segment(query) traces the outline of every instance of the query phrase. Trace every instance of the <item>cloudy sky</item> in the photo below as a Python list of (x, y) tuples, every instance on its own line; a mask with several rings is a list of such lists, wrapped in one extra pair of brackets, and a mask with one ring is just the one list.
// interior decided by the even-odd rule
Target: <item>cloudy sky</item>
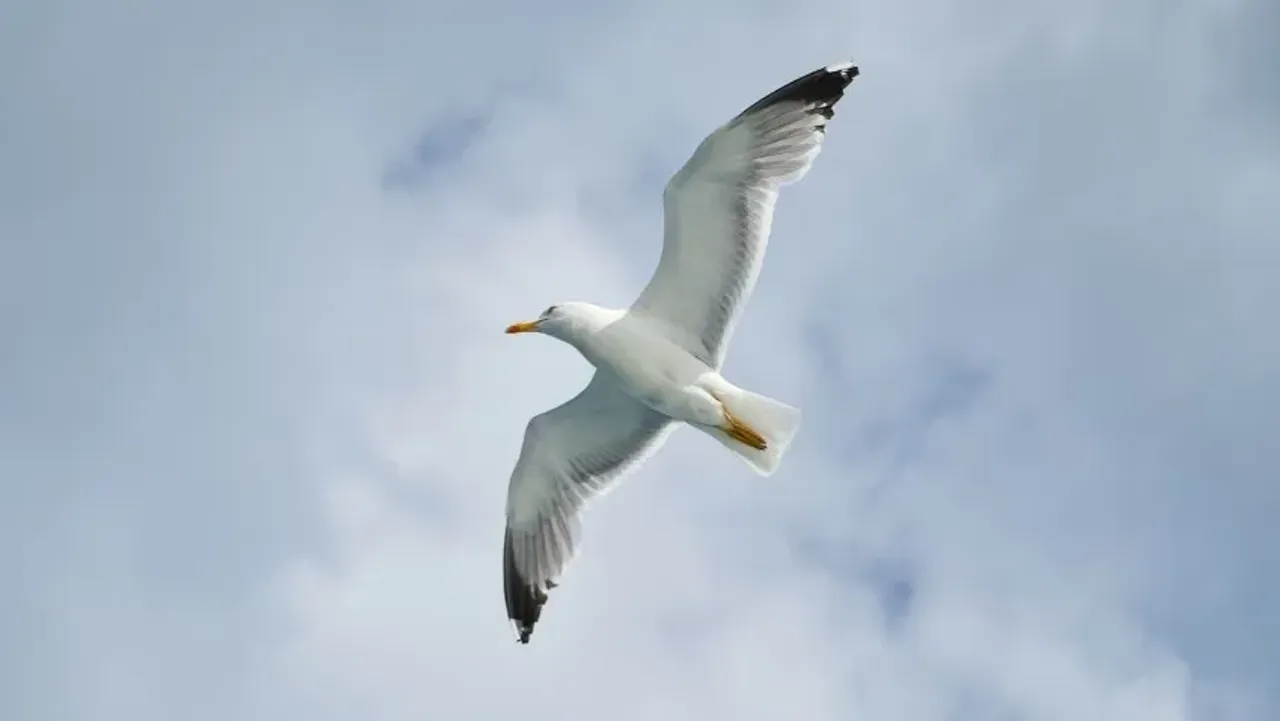
[[(1254, 721), (1280, 716), (1280, 490), (1280, 338), (1274, 317), (1280, 308), (1280, 5), (1270, 0), (787, 0), (548, 2), (5, 0), (0, 3), (0, 438), (0, 718), (22, 721), (406, 721), (410, 719), (831, 719), (869, 721)], [(686, 430), (587, 517), (585, 550), (548, 606), (531, 645), (518, 647), (504, 618), (499, 560), (504, 493), (526, 420), (580, 389), (591, 370), (573, 351), (545, 338), (503, 336), (501, 327), (565, 298), (627, 305), (657, 263), (662, 185), (708, 131), (781, 82), (846, 57), (861, 66), (812, 173), (782, 195), (766, 266), (725, 368), (735, 382), (803, 407), (806, 421), (779, 473), (762, 480), (712, 441)]]

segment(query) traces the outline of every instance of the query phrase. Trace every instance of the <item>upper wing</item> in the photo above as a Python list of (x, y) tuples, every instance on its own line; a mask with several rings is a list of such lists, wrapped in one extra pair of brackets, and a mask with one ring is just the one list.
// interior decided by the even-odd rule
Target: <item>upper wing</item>
[(619, 387), (598, 372), (584, 390), (566, 403), (533, 418), (526, 428), (523, 445), (509, 484), (504, 552), (504, 591), (509, 618), (515, 623), (521, 643), (527, 643), (547, 597), (545, 592), (553, 587), (577, 551), (580, 512), (589, 500), (611, 489), (622, 476), (659, 447), (672, 427), (670, 419), (633, 400)]
[(818, 70), (789, 83), (760, 100), (706, 138), (683, 167), (670, 180), (664, 192), (665, 231), (664, 246), (656, 272), (631, 308), (668, 324), (673, 340), (708, 364), (719, 369), (738, 311), (751, 293), (764, 255), (779, 187), (800, 179), (807, 172), (821, 147), (827, 121), (834, 115), (834, 106), (859, 70), (846, 62)]

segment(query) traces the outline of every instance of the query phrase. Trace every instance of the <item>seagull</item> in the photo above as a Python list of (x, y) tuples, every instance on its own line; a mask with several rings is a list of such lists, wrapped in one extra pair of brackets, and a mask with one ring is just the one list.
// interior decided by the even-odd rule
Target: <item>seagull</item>
[(720, 374), (734, 324), (756, 281), (767, 245), (779, 188), (805, 176), (819, 152), (836, 103), (860, 71), (848, 61), (814, 70), (765, 96), (709, 135), (664, 188), (664, 246), (654, 275), (629, 310), (609, 309), (585, 302), (562, 302), (549, 307), (535, 320), (510, 324), (505, 333), (540, 333), (570, 344), (597, 369), (578, 396), (529, 420), (508, 489), (503, 557), (505, 605), (519, 642), (527, 645), (549, 595), (579, 550), (581, 514), (588, 502), (606, 493), (659, 448), (676, 427), (687, 424), (713, 437), (764, 477), (773, 474), (799, 428), (799, 409), (733, 385)]

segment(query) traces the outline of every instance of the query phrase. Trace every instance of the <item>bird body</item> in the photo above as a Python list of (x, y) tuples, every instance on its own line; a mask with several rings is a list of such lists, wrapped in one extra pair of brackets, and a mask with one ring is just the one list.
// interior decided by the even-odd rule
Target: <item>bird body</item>
[(573, 345), (597, 370), (589, 384), (574, 398), (531, 419), (509, 484), (503, 557), (506, 608), (522, 643), (528, 642), (548, 596), (578, 550), (581, 511), (659, 448), (676, 426), (689, 425), (711, 436), (764, 476), (776, 471), (799, 426), (799, 409), (738, 387), (720, 374), (736, 320), (755, 283), (764, 256), (779, 188), (805, 175), (819, 151), (835, 104), (859, 70), (849, 62), (818, 69), (770, 93), (709, 135), (668, 183), (664, 192), (664, 247), (654, 276), (629, 309), (617, 310), (575, 301), (550, 306), (538, 319), (508, 326), (507, 333), (541, 333)]
[[(657, 322), (638, 314), (621, 312), (614, 321), (587, 335), (577, 347), (586, 359), (598, 369), (605, 372), (633, 399), (674, 420), (694, 424), (715, 424), (720, 418), (713, 399), (706, 392), (701, 384), (719, 376), (717, 371), (670, 339)], [(633, 349), (639, 347), (647, 349), (642, 362), (636, 362)], [(584, 306), (586, 312), (597, 312), (596, 306)]]
[[(703, 430), (719, 440), (726, 412), (737, 416), (729, 406), (746, 392), (725, 379), (718, 371), (673, 340), (665, 324), (640, 312), (607, 309), (588, 303), (574, 302), (554, 305), (541, 324), (544, 333), (572, 345), (596, 368), (602, 381), (611, 383), (633, 400), (673, 421), (683, 422)], [(773, 463), (753, 463), (754, 457), (745, 454), (746, 449), (731, 445), (754, 468), (763, 475), (771, 475), (790, 437), (783, 434), (773, 438), (774, 453), (768, 455)], [(520, 333), (519, 325), (508, 330)], [(637, 348), (645, 349), (643, 354), (637, 354)]]

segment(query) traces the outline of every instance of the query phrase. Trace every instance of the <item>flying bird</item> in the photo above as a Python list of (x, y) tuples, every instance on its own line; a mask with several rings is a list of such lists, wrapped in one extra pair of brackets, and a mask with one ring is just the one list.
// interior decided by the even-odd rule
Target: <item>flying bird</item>
[(851, 62), (815, 70), (766, 95), (708, 136), (664, 188), (664, 246), (654, 275), (629, 310), (608, 309), (580, 301), (552, 304), (537, 319), (510, 325), (506, 333), (542, 333), (574, 346), (597, 370), (578, 396), (529, 420), (508, 488), (503, 562), (506, 609), (522, 644), (528, 642), (548, 597), (579, 548), (580, 514), (590, 500), (606, 493), (661, 445), (680, 423), (699, 429), (731, 450), (761, 475), (773, 474), (796, 433), (801, 415), (797, 408), (733, 385), (720, 374), (733, 326), (756, 281), (767, 244), (779, 188), (802, 178), (819, 152), (835, 106), (859, 71)]

